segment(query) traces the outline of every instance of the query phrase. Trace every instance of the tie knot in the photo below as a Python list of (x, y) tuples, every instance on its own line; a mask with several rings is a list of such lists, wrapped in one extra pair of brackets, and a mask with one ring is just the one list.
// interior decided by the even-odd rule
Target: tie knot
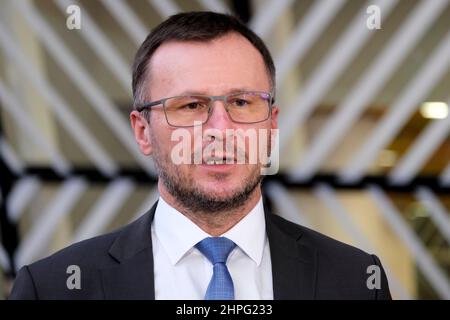
[(195, 247), (205, 256), (206, 256), (213, 265), (217, 263), (225, 263), (230, 253), (236, 245), (233, 241), (225, 237), (208, 237), (197, 243)]

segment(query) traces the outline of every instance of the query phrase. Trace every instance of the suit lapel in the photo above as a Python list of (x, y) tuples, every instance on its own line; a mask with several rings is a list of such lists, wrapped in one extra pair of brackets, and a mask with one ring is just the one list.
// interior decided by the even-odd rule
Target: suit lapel
[(109, 254), (119, 263), (114, 266), (105, 268), (100, 270), (105, 299), (155, 299), (154, 284), (154, 270), (152, 246), (151, 231), (151, 226), (157, 203), (155, 203), (153, 207), (144, 215), (136, 221), (124, 228), (110, 247)]
[[(154, 282), (154, 269), (151, 234), (151, 226), (156, 208), (157, 201), (148, 212), (136, 221), (124, 228), (110, 247), (109, 254), (117, 261), (117, 265), (105, 268), (99, 270), (101, 276), (105, 299), (155, 299)], [(279, 219), (266, 211), (266, 229), (269, 241), (271, 255), (274, 299), (278, 300), (299, 299), (313, 299), (315, 294), (317, 257), (315, 249), (301, 243), (302, 233), (296, 228), (288, 232), (280, 227)]]
[(153, 260), (152, 253), (148, 250), (142, 251), (130, 259), (121, 263), (117, 266), (101, 270), (102, 281), (103, 285), (105, 299), (110, 300), (121, 299), (144, 300), (151, 300), (155, 299), (154, 292), (153, 265)]
[(316, 279), (317, 255), (315, 249), (301, 243), (302, 232), (296, 228), (288, 233), (280, 228), (276, 217), (266, 212), (266, 228), (270, 246), (272, 269), (274, 299), (278, 300), (301, 299), (314, 299)]

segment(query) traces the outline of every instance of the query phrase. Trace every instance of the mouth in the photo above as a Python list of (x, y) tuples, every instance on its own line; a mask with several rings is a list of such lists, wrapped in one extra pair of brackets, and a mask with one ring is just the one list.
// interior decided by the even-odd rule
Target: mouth
[(202, 164), (205, 165), (231, 165), (236, 163), (238, 161), (233, 157), (229, 157), (226, 156), (222, 157), (209, 157), (203, 160)]

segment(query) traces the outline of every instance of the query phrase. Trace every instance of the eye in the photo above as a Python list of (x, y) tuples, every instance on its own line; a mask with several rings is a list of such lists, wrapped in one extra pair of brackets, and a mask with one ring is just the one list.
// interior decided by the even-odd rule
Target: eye
[(236, 98), (235, 100), (234, 98), (233, 104), (236, 106), (240, 107), (244, 107), (250, 104), (250, 102), (244, 99), (242, 99)]
[(200, 101), (189, 101), (191, 102), (187, 102), (180, 104), (181, 105), (177, 108), (180, 110), (189, 111), (201, 111), (208, 108), (208, 104), (204, 102)]
[(191, 110), (195, 110), (199, 109), (203, 107), (203, 105), (197, 102), (192, 102), (183, 106), (185, 107), (183, 108)]

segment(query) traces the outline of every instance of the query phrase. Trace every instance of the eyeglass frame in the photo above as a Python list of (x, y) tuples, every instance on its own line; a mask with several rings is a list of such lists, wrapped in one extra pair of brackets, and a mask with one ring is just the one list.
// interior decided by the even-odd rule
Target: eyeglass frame
[[(184, 95), (174, 96), (168, 97), (154, 101), (141, 104), (136, 106), (136, 110), (140, 112), (158, 105), (162, 105), (164, 112), (166, 120), (169, 126), (180, 128), (185, 128), (194, 127), (195, 125), (180, 126), (171, 124), (168, 119), (166, 109), (165, 102), (170, 99), (177, 98), (187, 97), (191, 96), (196, 97), (207, 98), (211, 99), (208, 105), (208, 116), (204, 122), (202, 122), (202, 125), (208, 122), (212, 113), (212, 107), (214, 101), (223, 101), (224, 103), (225, 109), (230, 119), (233, 123), (246, 124), (251, 124), (263, 122), (271, 118), (272, 112), (272, 108), (275, 101), (274, 95), (272, 92), (258, 91), (240, 91), (224, 95), (204, 95), (200, 94)], [(229, 113), (228, 108), (227, 98), (234, 95), (247, 94), (245, 93), (260, 94), (266, 94), (269, 96), (268, 101), (268, 105), (269, 111), (267, 116), (265, 119), (251, 122), (243, 122), (234, 120)]]

